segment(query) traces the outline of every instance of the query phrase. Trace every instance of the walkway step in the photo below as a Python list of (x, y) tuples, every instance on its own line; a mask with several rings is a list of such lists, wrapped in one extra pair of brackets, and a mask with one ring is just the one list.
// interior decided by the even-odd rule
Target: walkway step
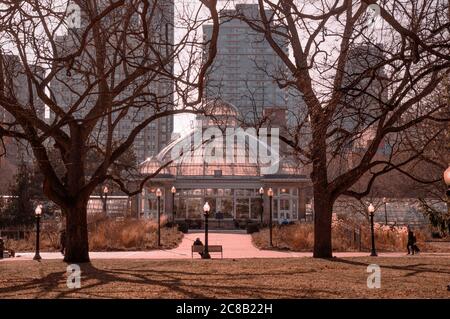
[[(236, 230), (218, 229), (210, 229), (209, 228), (208, 233), (228, 234), (247, 234), (246, 230)], [(191, 229), (187, 232), (190, 234), (204, 234), (204, 229)]]

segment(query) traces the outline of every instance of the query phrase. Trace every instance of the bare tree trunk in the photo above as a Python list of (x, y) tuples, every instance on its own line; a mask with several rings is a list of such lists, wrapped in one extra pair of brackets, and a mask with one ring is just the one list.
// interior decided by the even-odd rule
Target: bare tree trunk
[(333, 205), (332, 200), (328, 194), (326, 189), (323, 189), (319, 187), (314, 187), (314, 245), (313, 258), (332, 258), (332, 231), (331, 227), (332, 223), (332, 209)]
[(66, 217), (66, 248), (64, 260), (65, 262), (78, 263), (89, 262), (89, 248), (88, 239), (87, 216), (87, 200), (79, 200), (75, 205), (67, 207), (63, 209)]
[[(312, 171), (311, 178), (313, 186), (314, 204), (314, 243), (313, 258), (332, 258), (332, 237), (331, 230), (333, 199), (329, 186), (328, 178), (327, 155), (327, 149), (326, 138), (327, 130), (326, 119), (319, 115), (313, 113), (313, 129), (312, 166)], [(316, 105), (314, 110), (319, 110), (321, 105)]]

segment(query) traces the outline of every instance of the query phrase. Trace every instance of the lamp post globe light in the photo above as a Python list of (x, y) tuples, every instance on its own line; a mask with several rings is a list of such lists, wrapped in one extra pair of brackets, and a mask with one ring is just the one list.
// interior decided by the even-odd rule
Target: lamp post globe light
[(269, 188), (268, 192), (270, 209), (269, 212), (269, 246), (272, 247), (273, 247), (273, 236), (272, 229), (273, 219), (272, 204), (273, 196), (273, 192), (272, 188)]
[(447, 186), (447, 193), (446, 191), (447, 198), (447, 202), (449, 206), (449, 211), (450, 209), (450, 166), (449, 166), (444, 173), (443, 177), (444, 179), (444, 181)]
[(261, 202), (260, 215), (260, 222), (262, 226), (263, 224), (263, 205), (264, 207), (263, 201), (264, 189), (262, 186), (259, 190), (260, 198)]
[(374, 257), (377, 256), (375, 245), (374, 226), (374, 216), (375, 208), (371, 202), (370, 205), (368, 207), (368, 212), (370, 217), (371, 231), (371, 244), (372, 246), (371, 251), (371, 255), (369, 255)]
[(109, 191), (108, 185), (107, 187), (106, 185), (104, 186), (102, 191), (103, 191), (104, 198), (103, 209), (106, 216), (107, 214), (107, 199)]
[(209, 259), (211, 258), (209, 253), (208, 242), (208, 221), (210, 210), (210, 206), (208, 202), (206, 202), (203, 207), (203, 209), (205, 220), (205, 242), (204, 251), (202, 255), (202, 259)]
[(175, 220), (175, 195), (177, 190), (176, 190), (175, 186), (172, 186), (171, 190), (172, 196), (172, 222), (176, 221)]
[(162, 193), (160, 189), (159, 188), (156, 190), (157, 202), (157, 225), (158, 225), (157, 229), (157, 233), (158, 247), (162, 246), (161, 245), (161, 227), (160, 223), (161, 205), (161, 199)]
[(36, 209), (35, 207), (36, 226), (36, 248), (35, 255), (33, 259), (38, 261), (42, 259), (40, 255), (40, 220), (42, 212), (42, 205), (37, 205)]

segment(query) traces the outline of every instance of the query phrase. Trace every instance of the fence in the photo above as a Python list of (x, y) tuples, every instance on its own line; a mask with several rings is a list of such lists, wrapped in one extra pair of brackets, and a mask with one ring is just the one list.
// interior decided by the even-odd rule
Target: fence
[[(108, 216), (113, 217), (127, 216), (131, 215), (131, 199), (127, 196), (108, 196), (106, 203), (106, 212)], [(88, 214), (92, 215), (97, 214), (103, 213), (104, 211), (105, 198), (102, 199), (100, 196), (91, 196), (91, 197), (88, 203)]]

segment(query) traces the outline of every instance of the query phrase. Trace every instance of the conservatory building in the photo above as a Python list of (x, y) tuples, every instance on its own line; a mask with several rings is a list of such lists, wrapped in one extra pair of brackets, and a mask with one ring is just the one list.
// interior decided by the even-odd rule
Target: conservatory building
[[(210, 220), (224, 225), (228, 222), (269, 220), (270, 202), (272, 202), (273, 221), (284, 220), (295, 221), (306, 217), (307, 192), (310, 187), (310, 181), (305, 171), (290, 158), (277, 143), (273, 129), (264, 139), (260, 133), (256, 134), (251, 130), (243, 130), (238, 128), (235, 121), (236, 111), (232, 105), (222, 103), (213, 113), (215, 118), (197, 117), (197, 126), (191, 133), (172, 142), (155, 157), (149, 158), (140, 165), (140, 172), (150, 178), (140, 195), (138, 208), (141, 218), (156, 218), (158, 211), (158, 194), (159, 194), (160, 212), (171, 220), (202, 223), (203, 217), (203, 206), (207, 201), (211, 207)], [(273, 191), (272, 201), (268, 195), (269, 188)], [(267, 155), (263, 159), (261, 154)], [(157, 193), (158, 188), (161, 193)]]

